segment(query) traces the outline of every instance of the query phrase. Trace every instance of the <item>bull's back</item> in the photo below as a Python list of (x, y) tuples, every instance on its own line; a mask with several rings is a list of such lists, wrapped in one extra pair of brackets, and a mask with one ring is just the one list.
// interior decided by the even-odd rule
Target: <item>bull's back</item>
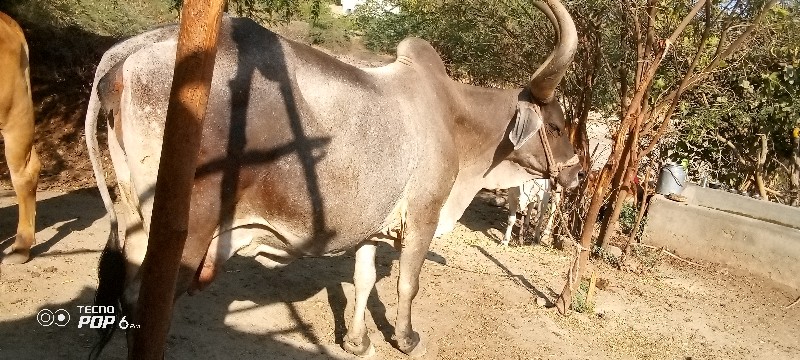
[[(377, 231), (403, 195), (414, 168), (418, 150), (407, 123), (410, 115), (397, 111), (398, 103), (384, 94), (380, 84), (361, 71), (289, 42), (247, 20), (224, 19), (197, 171), (197, 181), (211, 183), (201, 195), (229, 209), (234, 202), (238, 218), (262, 217), (275, 227), (301, 242), (322, 236), (326, 237), (325, 250), (343, 248)], [(142, 49), (129, 57), (123, 66), (124, 88), (121, 96), (122, 134), (128, 164), (147, 224), (152, 207), (152, 190), (156, 179), (174, 59), (175, 40), (167, 40)], [(309, 78), (304, 70), (319, 68), (319, 74), (335, 74), (330, 78)]]
[(0, 129), (4, 128), (9, 118), (28, 117), (32, 116), (31, 110), (30, 87), (28, 79), (29, 73), (27, 46), (22, 30), (18, 24), (6, 14), (0, 12), (0, 74), (2, 74), (2, 81), (0, 81)]

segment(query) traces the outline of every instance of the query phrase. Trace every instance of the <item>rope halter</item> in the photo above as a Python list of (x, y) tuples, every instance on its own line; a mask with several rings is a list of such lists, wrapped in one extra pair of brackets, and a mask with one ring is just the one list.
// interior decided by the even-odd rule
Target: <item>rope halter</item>
[(550, 177), (553, 179), (557, 178), (559, 174), (563, 169), (576, 165), (580, 162), (579, 158), (577, 154), (573, 155), (571, 158), (564, 162), (555, 162), (546, 132), (544, 123), (539, 129), (539, 133), (545, 154), (547, 165), (547, 171)]

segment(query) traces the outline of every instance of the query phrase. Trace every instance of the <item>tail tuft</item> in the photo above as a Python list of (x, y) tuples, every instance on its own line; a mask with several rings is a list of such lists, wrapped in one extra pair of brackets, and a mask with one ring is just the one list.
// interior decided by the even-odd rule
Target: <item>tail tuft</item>
[[(125, 286), (126, 271), (124, 266), (126, 265), (123, 253), (118, 247), (112, 246), (107, 246), (103, 251), (100, 258), (98, 269), (98, 286), (95, 297), (94, 306), (112, 306), (115, 310), (116, 320), (112, 327), (99, 329), (100, 338), (91, 351), (89, 355), (90, 360), (97, 359), (104, 348), (112, 338), (120, 318), (122, 309), (121, 302)], [(117, 233), (113, 230), (110, 235), (109, 244), (117, 244)]]

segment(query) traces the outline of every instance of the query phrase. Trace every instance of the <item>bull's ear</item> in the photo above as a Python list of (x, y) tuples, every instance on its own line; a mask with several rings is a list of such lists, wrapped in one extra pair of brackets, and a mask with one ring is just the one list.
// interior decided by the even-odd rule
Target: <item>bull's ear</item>
[(525, 101), (519, 101), (517, 107), (517, 113), (514, 121), (514, 125), (509, 134), (509, 138), (513, 145), (515, 150), (519, 149), (522, 145), (532, 137), (540, 129), (543, 124), (543, 120), (539, 106)]

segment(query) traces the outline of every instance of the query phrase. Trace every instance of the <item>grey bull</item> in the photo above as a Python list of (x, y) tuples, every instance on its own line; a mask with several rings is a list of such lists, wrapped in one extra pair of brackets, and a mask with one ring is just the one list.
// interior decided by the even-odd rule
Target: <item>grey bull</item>
[[(536, 5), (555, 23), (559, 39), (554, 50), (525, 88), (508, 90), (482, 88), (451, 81), (437, 52), (425, 41), (412, 38), (399, 43), (396, 61), (384, 67), (365, 69), (353, 67), (310, 47), (282, 38), (250, 20), (225, 17), (222, 22), (216, 64), (193, 189), (187, 239), (177, 283), (178, 294), (200, 290), (218, 274), (224, 262), (236, 253), (254, 257), (265, 266), (276, 267), (303, 256), (319, 256), (356, 248), (354, 316), (342, 347), (360, 356), (373, 352), (364, 321), (367, 299), (376, 279), (374, 259), (377, 240), (391, 241), (400, 252), (395, 347), (410, 356), (424, 353), (425, 347), (412, 327), (411, 306), (419, 288), (419, 275), (432, 238), (453, 228), (476, 193), (483, 187), (508, 187), (518, 183), (521, 176), (553, 177), (566, 188), (576, 186), (581, 170), (567, 135), (563, 111), (553, 95), (575, 52), (577, 37), (573, 21), (562, 5), (555, 0)], [(166, 26), (118, 43), (106, 53), (98, 66), (86, 120), (86, 136), (100, 191), (112, 222), (111, 234), (100, 261), (96, 304), (117, 306), (134, 315), (140, 284), (139, 269), (145, 254), (168, 97), (170, 91), (178, 26)], [(99, 160), (96, 128), (100, 115), (109, 122), (108, 142), (125, 219), (124, 241), (117, 236), (117, 222)], [(114, 331), (108, 329), (92, 353), (97, 355)]]

